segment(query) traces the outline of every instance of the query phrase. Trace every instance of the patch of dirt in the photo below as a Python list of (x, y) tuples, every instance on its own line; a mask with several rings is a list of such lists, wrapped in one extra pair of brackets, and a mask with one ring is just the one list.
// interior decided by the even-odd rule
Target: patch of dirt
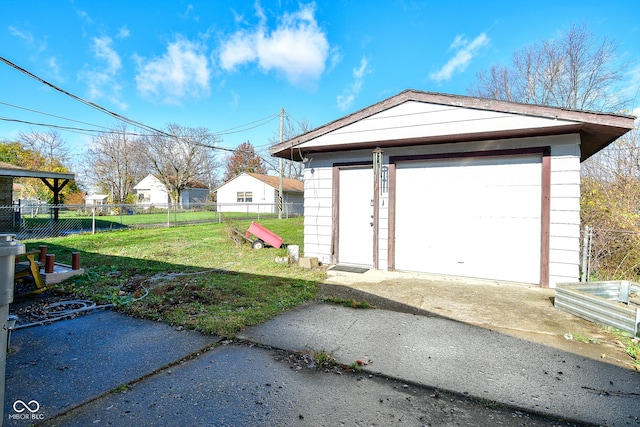
[[(38, 322), (44, 322), (49, 318), (58, 316), (63, 310), (73, 310), (80, 309), (88, 304), (77, 301), (73, 302), (68, 302), (76, 299), (71, 295), (54, 291), (47, 291), (40, 294), (34, 295), (27, 297), (16, 299), (10, 306), (9, 314), (18, 316), (16, 325), (23, 325)], [(71, 318), (86, 314), (86, 312), (79, 311), (65, 318)]]
[(569, 352), (635, 370), (639, 369), (631, 358), (626, 354), (624, 344), (611, 332), (596, 324), (556, 309), (553, 303), (555, 290), (531, 286), (483, 281), (442, 278), (429, 278), (431, 276), (399, 273), (390, 275), (383, 272), (360, 275), (343, 273), (331, 275), (325, 285), (321, 286), (320, 294), (328, 296), (334, 295), (368, 301), (373, 307), (425, 315), (437, 315), (500, 332)]

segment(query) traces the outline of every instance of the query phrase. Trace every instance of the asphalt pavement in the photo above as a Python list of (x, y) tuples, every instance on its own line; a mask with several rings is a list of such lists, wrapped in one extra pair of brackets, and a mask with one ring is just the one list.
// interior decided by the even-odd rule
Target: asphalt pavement
[[(13, 332), (7, 363), (4, 426), (25, 426), (35, 424), (56, 426), (117, 425), (314, 425), (567, 425), (553, 419), (563, 419), (576, 423), (611, 426), (640, 424), (640, 376), (636, 372), (449, 319), (377, 309), (361, 310), (320, 303), (309, 303), (258, 326), (246, 329), (238, 338), (244, 341), (228, 342), (155, 322), (131, 318), (112, 311), (97, 311), (76, 318)], [(361, 372), (307, 368), (310, 358), (296, 359), (292, 354), (306, 355), (324, 351), (344, 366), (359, 365)]]

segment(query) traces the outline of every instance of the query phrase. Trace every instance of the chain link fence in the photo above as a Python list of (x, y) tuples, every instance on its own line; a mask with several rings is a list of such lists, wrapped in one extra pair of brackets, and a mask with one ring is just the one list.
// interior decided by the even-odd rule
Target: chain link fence
[[(279, 214), (277, 204), (242, 203), (234, 204), (218, 204), (214, 203), (200, 204), (190, 203), (187, 209), (177, 204), (158, 204), (150, 205), (132, 204), (74, 205), (48, 205), (44, 204), (0, 206), (0, 233), (15, 233), (18, 240), (38, 239), (73, 234), (102, 232), (128, 228), (160, 227), (201, 223), (220, 223), (225, 218), (235, 220), (259, 220), (267, 218), (278, 218)], [(303, 214), (303, 203), (283, 203), (282, 218), (299, 216)]]
[(640, 233), (626, 230), (615, 230), (601, 229), (585, 226), (582, 231), (581, 237), (582, 241), (581, 255), (582, 259), (581, 278), (582, 282), (591, 281), (630, 280), (637, 281), (640, 274)]

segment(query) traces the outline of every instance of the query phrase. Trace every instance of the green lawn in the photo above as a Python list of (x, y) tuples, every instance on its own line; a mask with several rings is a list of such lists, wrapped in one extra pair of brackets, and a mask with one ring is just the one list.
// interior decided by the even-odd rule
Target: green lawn
[[(287, 256), (287, 250), (271, 248), (253, 250), (248, 243), (238, 246), (229, 239), (226, 224), (209, 223), (177, 227), (133, 229), (24, 242), (29, 250), (46, 243), (49, 253), (55, 253), (57, 262), (70, 263), (72, 252), (80, 252), (82, 266), (87, 272), (60, 285), (60, 289), (71, 293), (77, 298), (90, 298), (101, 303), (115, 303), (119, 310), (137, 316), (159, 320), (209, 333), (230, 337), (246, 326), (259, 323), (316, 296), (317, 284), (325, 278), (324, 271), (302, 269), (296, 265), (278, 264), (274, 261), (276, 256)], [(259, 222), (282, 237), (286, 244), (296, 244), (302, 248), (303, 234), (303, 217), (281, 220), (269, 219)], [(244, 231), (248, 228), (250, 221), (238, 221), (235, 225)]]

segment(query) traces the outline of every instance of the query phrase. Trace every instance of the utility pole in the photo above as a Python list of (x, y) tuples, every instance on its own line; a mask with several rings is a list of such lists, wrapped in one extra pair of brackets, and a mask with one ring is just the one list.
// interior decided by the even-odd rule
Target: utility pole
[[(283, 158), (279, 156), (279, 182), (278, 205), (278, 218), (282, 220), (283, 204), (283, 172), (284, 174), (283, 165)], [(280, 143), (284, 142), (283, 141), (283, 137), (284, 115), (284, 108), (281, 108), (280, 117)]]

